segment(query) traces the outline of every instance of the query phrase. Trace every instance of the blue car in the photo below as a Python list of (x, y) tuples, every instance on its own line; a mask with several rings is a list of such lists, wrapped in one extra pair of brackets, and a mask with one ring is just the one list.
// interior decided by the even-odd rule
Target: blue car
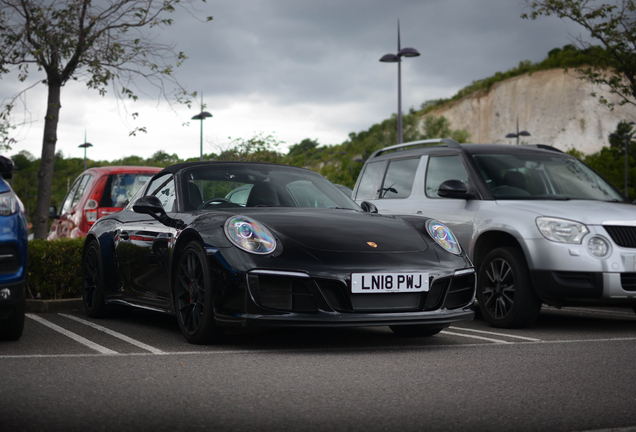
[(24, 206), (6, 180), (11, 178), (14, 165), (10, 159), (0, 156), (0, 216), (0, 340), (16, 340), (20, 338), (23, 331), (25, 316), (25, 286), (28, 230)]

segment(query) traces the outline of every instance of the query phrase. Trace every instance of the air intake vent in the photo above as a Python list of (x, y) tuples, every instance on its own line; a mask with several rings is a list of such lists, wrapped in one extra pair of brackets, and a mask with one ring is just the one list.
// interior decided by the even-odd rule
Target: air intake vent
[(20, 262), (17, 250), (14, 246), (0, 246), (0, 274), (14, 273), (18, 271), (20, 266)]
[(636, 291), (636, 273), (622, 273), (621, 276), (621, 282), (622, 288), (626, 291)]

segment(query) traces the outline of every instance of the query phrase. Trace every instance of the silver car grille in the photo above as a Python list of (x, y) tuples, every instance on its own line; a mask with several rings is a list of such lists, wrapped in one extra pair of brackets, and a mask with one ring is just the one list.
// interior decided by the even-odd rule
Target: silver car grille
[(628, 248), (636, 248), (636, 227), (628, 226), (603, 226), (608, 233), (612, 239), (618, 246)]

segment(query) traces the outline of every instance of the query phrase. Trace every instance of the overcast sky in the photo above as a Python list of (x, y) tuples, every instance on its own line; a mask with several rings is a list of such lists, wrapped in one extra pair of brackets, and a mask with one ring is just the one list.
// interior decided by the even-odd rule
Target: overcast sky
[[(320, 144), (341, 144), (350, 133), (365, 130), (397, 112), (397, 64), (378, 62), (381, 55), (397, 52), (397, 23), (400, 19), (402, 47), (414, 47), (421, 53), (420, 57), (404, 59), (402, 65), (402, 105), (404, 113), (427, 100), (450, 97), (471, 82), (514, 67), (522, 60), (541, 61), (551, 49), (573, 42), (580, 32), (579, 27), (552, 17), (532, 21), (519, 18), (526, 9), (524, 0), (323, 0), (319, 2), (300, 0), (210, 0), (197, 6), (201, 17), (213, 15), (214, 21), (204, 23), (183, 12), (174, 14), (175, 24), (162, 33), (163, 41), (173, 43), (190, 58), (176, 71), (176, 77), (188, 90), (202, 92), (207, 110), (214, 115), (203, 123), (203, 150), (206, 154), (227, 147), (228, 138), (249, 138), (261, 132), (286, 143), (281, 151), (305, 138), (317, 139)], [(199, 156), (200, 122), (189, 120), (201, 107), (170, 107), (153, 94), (123, 108), (110, 93), (104, 97), (75, 81), (63, 88), (57, 147), (67, 157), (83, 157), (84, 133), (94, 146), (87, 151), (92, 160), (112, 160), (131, 155), (148, 157), (160, 149), (184, 158)], [(8, 155), (25, 149), (40, 158), (47, 90), (41, 85), (29, 91), (26, 97), (29, 123), (18, 129), (18, 141)], [(15, 76), (5, 76), (0, 82), (0, 101), (22, 88)], [(146, 126), (148, 133), (129, 138), (128, 131), (137, 126)], [(136, 121), (127, 116), (126, 111), (140, 113)], [(44, 78), (32, 68), (32, 78)]]

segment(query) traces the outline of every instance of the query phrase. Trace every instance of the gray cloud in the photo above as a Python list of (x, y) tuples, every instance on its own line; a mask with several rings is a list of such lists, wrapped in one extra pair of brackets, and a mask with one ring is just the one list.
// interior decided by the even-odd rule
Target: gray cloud
[[(189, 58), (176, 72), (177, 79), (190, 90), (203, 92), (208, 109), (216, 114), (217, 130), (229, 124), (233, 105), (254, 104), (254, 112), (240, 124), (239, 130), (222, 131), (226, 135), (240, 136), (253, 130), (251, 119), (270, 113), (264, 111), (285, 113), (283, 120), (290, 128), (277, 128), (277, 132), (289, 145), (301, 140), (300, 132), (289, 133), (297, 124), (306, 124), (309, 114), (315, 130), (306, 131), (308, 136), (317, 137), (330, 144), (345, 141), (349, 132), (363, 130), (397, 112), (397, 66), (378, 62), (381, 55), (397, 51), (397, 21), (400, 20), (402, 47), (414, 47), (420, 51), (421, 57), (403, 60), (403, 110), (411, 106), (419, 107), (424, 100), (450, 96), (471, 82), (514, 67), (522, 60), (540, 61), (549, 50), (570, 43), (580, 30), (573, 25), (551, 17), (532, 21), (519, 18), (526, 6), (523, 0), (324, 0), (320, 2), (296, 0), (209, 0), (198, 5), (197, 17), (214, 16), (213, 22), (202, 23), (182, 11), (175, 13), (173, 25), (157, 33), (161, 41), (175, 44), (177, 51), (184, 51)], [(34, 153), (38, 155), (41, 132), (34, 130), (23, 143), (37, 147)], [(0, 100), (20, 84), (0, 81)], [(121, 135), (129, 130), (123, 125), (110, 125), (109, 129)], [(63, 109), (60, 128), (71, 126)], [(140, 112), (142, 118), (153, 119), (153, 112)], [(63, 92), (63, 106), (73, 104)], [(148, 126), (152, 128), (171, 127), (163, 124)], [(121, 156), (112, 150), (107, 158)], [(228, 120), (223, 123), (223, 112), (227, 112)], [(120, 152), (131, 153), (129, 145)]]

